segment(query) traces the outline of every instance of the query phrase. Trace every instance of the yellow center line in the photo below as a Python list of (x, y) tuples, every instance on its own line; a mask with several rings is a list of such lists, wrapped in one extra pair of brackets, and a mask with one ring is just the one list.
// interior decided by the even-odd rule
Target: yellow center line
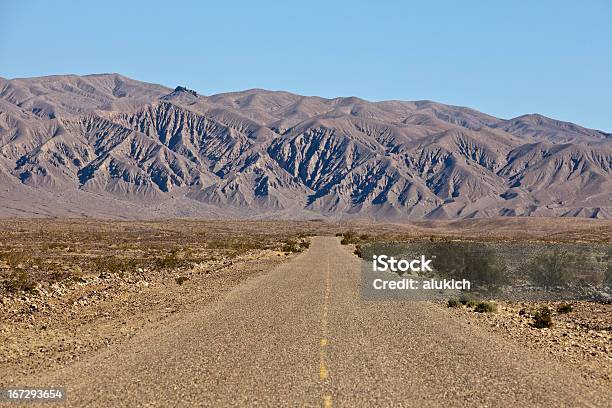
[[(325, 294), (323, 306), (323, 310), (321, 320), (321, 327), (322, 337), (320, 340), (320, 363), (319, 376), (322, 381), (329, 379), (329, 371), (326, 362), (327, 358), (326, 349), (329, 343), (328, 336), (328, 316), (331, 287), (330, 266), (328, 260), (327, 265), (325, 279)], [(331, 395), (325, 395), (323, 398), (323, 406), (327, 408), (332, 407), (332, 399)]]
[(320, 379), (324, 380), (328, 378), (329, 374), (329, 373), (325, 365), (324, 361), (321, 361), (320, 366)]

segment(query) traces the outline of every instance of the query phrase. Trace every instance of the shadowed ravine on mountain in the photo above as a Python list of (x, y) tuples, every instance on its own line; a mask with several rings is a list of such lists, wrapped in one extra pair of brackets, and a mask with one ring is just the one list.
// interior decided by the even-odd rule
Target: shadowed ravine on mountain
[(506, 216), (557, 216), (610, 218), (612, 206), (612, 142), (610, 134), (532, 114), (505, 121), (471, 109), (427, 101), (407, 102), (395, 101), (369, 102), (355, 97), (328, 99), (261, 90), (203, 96), (180, 86), (175, 89), (136, 81), (114, 74), (79, 76), (70, 75), (0, 81), (0, 216), (85, 216), (123, 218), (173, 217), (177, 216), (218, 217), (312, 218), (443, 219)]
[(218, 301), (193, 313), (176, 315), (163, 329), (145, 331), (121, 345), (113, 345), (101, 352), (51, 373), (24, 380), (31, 386), (66, 386), (67, 405), (77, 407), (156, 406), (382, 406), (560, 406), (605, 406), (612, 398), (611, 390), (581, 376), (578, 371), (549, 358), (546, 353), (526, 349), (456, 317), (447, 308), (427, 302), (411, 301), (365, 301), (360, 294), (360, 261), (346, 250), (335, 237), (315, 237), (308, 251), (266, 274), (247, 280)]

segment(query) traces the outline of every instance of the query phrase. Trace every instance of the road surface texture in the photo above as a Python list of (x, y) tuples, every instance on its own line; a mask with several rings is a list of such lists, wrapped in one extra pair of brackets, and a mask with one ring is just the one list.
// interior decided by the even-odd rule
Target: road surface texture
[(463, 321), (453, 320), (444, 308), (427, 302), (363, 301), (359, 295), (360, 261), (331, 237), (316, 237), (308, 251), (269, 273), (252, 279), (234, 289), (222, 300), (196, 313), (176, 317), (162, 330), (146, 332), (119, 346), (113, 346), (96, 355), (34, 380), (27, 385), (64, 386), (68, 389), (67, 405), (76, 407), (199, 406), (328, 406), (347, 407), (416, 406), (551, 406), (611, 406), (612, 390), (603, 389), (583, 378), (572, 367), (548, 360), (545, 354), (522, 349)]

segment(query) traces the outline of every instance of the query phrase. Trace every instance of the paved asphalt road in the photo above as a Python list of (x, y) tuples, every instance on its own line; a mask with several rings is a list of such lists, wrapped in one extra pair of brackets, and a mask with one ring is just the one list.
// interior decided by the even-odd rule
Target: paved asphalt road
[(597, 388), (567, 366), (547, 360), (545, 356), (503, 342), (493, 334), (451, 318), (446, 309), (424, 302), (364, 301), (359, 296), (359, 261), (331, 237), (314, 238), (310, 250), (269, 273), (250, 280), (233, 290), (222, 300), (199, 312), (175, 319), (161, 331), (145, 333), (120, 346), (113, 347), (38, 380), (41, 385), (65, 385), (68, 390), (68, 404), (75, 407), (200, 406), (336, 406), (341, 407), (420, 406), (611, 406), (612, 391)]

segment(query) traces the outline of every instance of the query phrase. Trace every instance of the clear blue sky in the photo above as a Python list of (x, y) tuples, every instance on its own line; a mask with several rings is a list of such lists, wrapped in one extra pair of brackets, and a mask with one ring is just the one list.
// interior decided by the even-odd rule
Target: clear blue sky
[(78, 74), (116, 72), (141, 80), (172, 86), (185, 85), (204, 94), (210, 94), (256, 87), (329, 97), (354, 95), (371, 100), (397, 99), (408, 100), (428, 99), (446, 103), (468, 106), (505, 118), (535, 112), (612, 132), (612, 1), (333, 1), (171, 1), (104, 1), (87, 3), (74, 1), (14, 1), (0, 4), (3, 23), (0, 27), (0, 76), (8, 78), (70, 73)]

